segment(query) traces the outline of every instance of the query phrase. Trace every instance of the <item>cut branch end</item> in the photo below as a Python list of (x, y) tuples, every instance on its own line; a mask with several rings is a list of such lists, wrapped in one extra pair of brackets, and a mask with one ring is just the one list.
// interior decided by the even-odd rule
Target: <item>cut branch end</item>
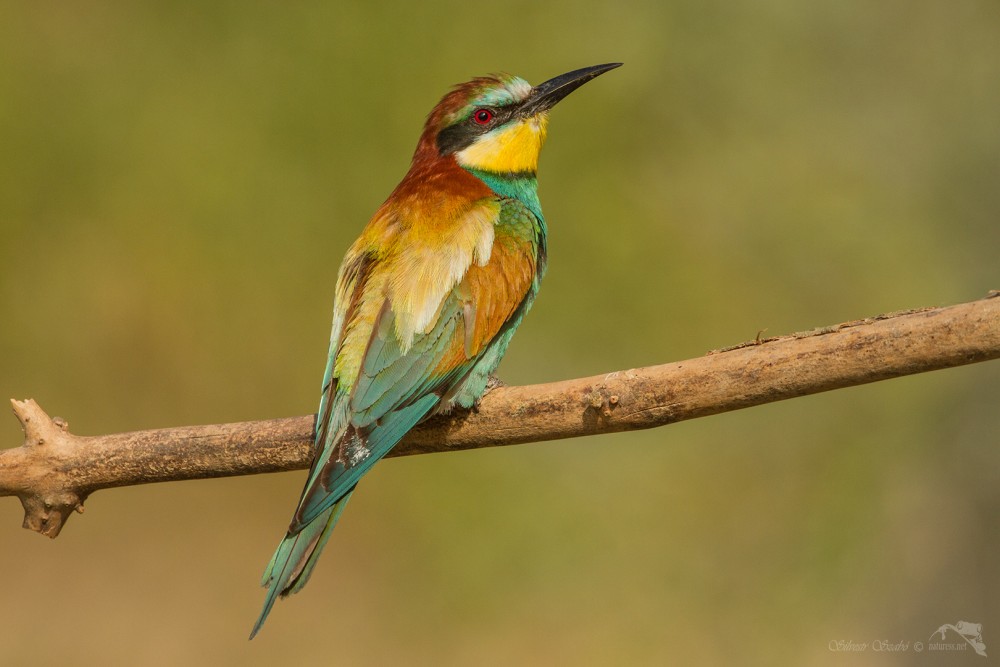
[(23, 527), (53, 538), (58, 535), (68, 516), (74, 511), (82, 512), (87, 493), (65, 471), (62, 463), (80, 448), (79, 439), (68, 432), (66, 422), (62, 420), (54, 420), (32, 399), (21, 401), (11, 399), (12, 408), (24, 431), (24, 442), (21, 448), (4, 452), (4, 458), (0, 462), (0, 494), (17, 495), (24, 510)]

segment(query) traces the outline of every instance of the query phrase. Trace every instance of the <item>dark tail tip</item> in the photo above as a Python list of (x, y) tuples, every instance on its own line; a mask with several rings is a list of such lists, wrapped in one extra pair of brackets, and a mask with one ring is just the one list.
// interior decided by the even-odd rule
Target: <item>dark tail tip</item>
[(248, 638), (248, 641), (253, 640), (260, 630), (268, 616), (279, 593), (279, 592), (272, 581), (272, 587), (268, 590), (263, 609), (260, 614)]

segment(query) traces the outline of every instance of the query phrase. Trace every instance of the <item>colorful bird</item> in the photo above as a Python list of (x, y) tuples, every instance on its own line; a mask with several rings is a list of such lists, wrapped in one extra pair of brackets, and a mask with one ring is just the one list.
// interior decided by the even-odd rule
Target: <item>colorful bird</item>
[(549, 109), (580, 85), (620, 65), (616, 62), (572, 71), (533, 87), (521, 78), (504, 74), (482, 77), (454, 87), (429, 114), (408, 172), (347, 252), (338, 275), (330, 346), (315, 431), (315, 457), (297, 508), (286, 533), (264, 573), (262, 584), (270, 590), (250, 638), (258, 632), (277, 598), (299, 591), (307, 582), (321, 552), (360, 478), (420, 421), (458, 406), (469, 408), (482, 396), (514, 333), (535, 298), (546, 264), (546, 227), (537, 195), (536, 169), (539, 153), (546, 136)]

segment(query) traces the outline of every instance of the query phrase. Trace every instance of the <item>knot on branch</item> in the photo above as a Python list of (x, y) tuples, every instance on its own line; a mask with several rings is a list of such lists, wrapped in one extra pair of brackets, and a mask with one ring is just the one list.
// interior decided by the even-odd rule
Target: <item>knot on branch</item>
[(82, 513), (87, 491), (75, 486), (72, 478), (60, 464), (66, 459), (66, 452), (78, 445), (73, 441), (80, 440), (68, 432), (68, 424), (62, 419), (49, 417), (33, 399), (23, 401), (11, 400), (12, 408), (24, 431), (23, 447), (5, 451), (0, 459), (0, 491), (18, 495), (25, 513), (23, 527), (53, 538), (57, 536), (69, 515), (74, 511)]
[(590, 391), (584, 394), (584, 398), (585, 410), (584, 419), (594, 421), (598, 418), (609, 419), (612, 415), (613, 410), (619, 405), (621, 399), (620, 396), (607, 386), (606, 382), (618, 375), (617, 371), (608, 375), (605, 379), (605, 383), (592, 387)]

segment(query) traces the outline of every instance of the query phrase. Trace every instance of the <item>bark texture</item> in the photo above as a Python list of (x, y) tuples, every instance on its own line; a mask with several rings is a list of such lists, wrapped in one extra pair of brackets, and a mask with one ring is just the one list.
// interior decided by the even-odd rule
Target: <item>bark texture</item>
[[(655, 427), (679, 421), (870, 382), (1000, 358), (1000, 300), (998, 291), (984, 299), (954, 306), (893, 313), (795, 334), (750, 342), (690, 360), (546, 384), (497, 388), (488, 393), (477, 410), (436, 417), (416, 427), (388, 456), (397, 456), (517, 444)], [(72, 511), (82, 512), (85, 498), (98, 489), (154, 482), (283, 471), (309, 467), (314, 415), (251, 422), (170, 428), (96, 436), (74, 436), (63, 420), (53, 420), (32, 400), (11, 402), (25, 433), (23, 446), (0, 451), (0, 495), (18, 495), (25, 509), (24, 527), (55, 538)]]

